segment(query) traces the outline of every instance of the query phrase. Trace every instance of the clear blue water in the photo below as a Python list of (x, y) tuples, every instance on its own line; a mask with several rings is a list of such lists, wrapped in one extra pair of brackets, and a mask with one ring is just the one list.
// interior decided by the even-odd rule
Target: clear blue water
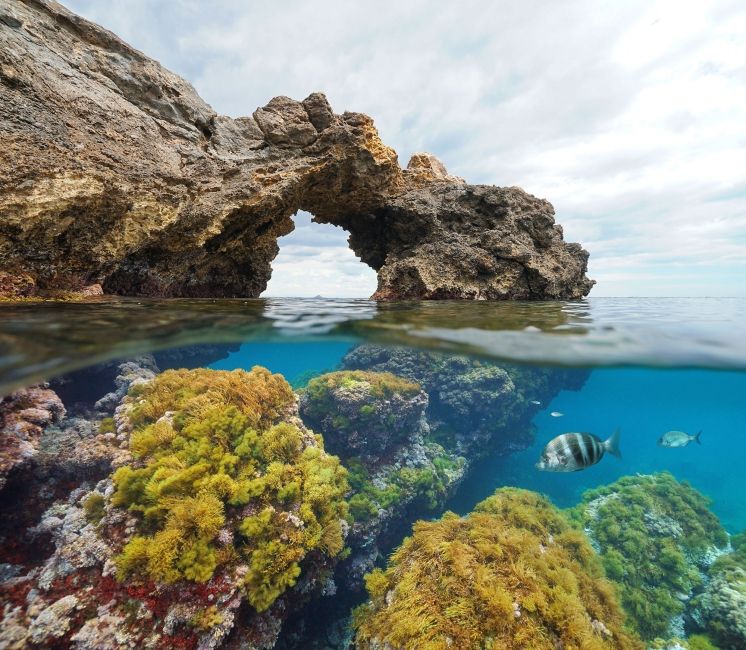
[[(500, 486), (512, 485), (548, 494), (559, 507), (575, 506), (585, 490), (612, 482), (628, 474), (668, 471), (678, 478), (687, 481), (713, 501), (712, 508), (727, 529), (734, 533), (746, 528), (746, 373), (720, 370), (628, 368), (600, 368), (594, 369), (580, 391), (560, 391), (555, 399), (545, 404), (533, 419), (535, 442), (531, 447), (507, 456), (492, 457), (479, 462), (448, 505), (457, 512), (465, 514)], [(246, 343), (227, 357), (209, 365), (215, 369), (231, 370), (261, 365), (282, 374), (293, 384), (312, 375), (336, 369), (354, 344), (322, 341), (317, 343)], [(607, 455), (600, 463), (580, 472), (556, 473), (538, 471), (534, 466), (545, 444), (554, 437), (569, 431), (592, 432), (604, 440), (617, 429), (621, 431), (622, 459)], [(659, 437), (669, 429), (693, 433), (702, 430), (701, 445), (692, 443), (682, 448), (662, 448), (657, 443)], [(563, 413), (561, 417), (550, 416), (553, 411)]]
[[(577, 504), (583, 490), (610, 483), (624, 475), (667, 470), (681, 480), (686, 480), (712, 500), (712, 509), (731, 533), (746, 529), (746, 373), (696, 370), (595, 369), (580, 391), (563, 391), (535, 417), (536, 440), (530, 448), (507, 457), (491, 458), (481, 462), (449, 505), (458, 512), (469, 512), (476, 503), (503, 485), (514, 485), (546, 493), (561, 507)], [(592, 432), (605, 440), (617, 427), (621, 432), (622, 460), (608, 455), (596, 465), (576, 473), (540, 472), (533, 467), (544, 445), (554, 437), (568, 431)], [(693, 434), (702, 429), (701, 446), (694, 443), (682, 448), (662, 448), (657, 445), (658, 438), (668, 430), (680, 430)], [(553, 411), (564, 413), (563, 417), (551, 417)]]
[[(203, 365), (220, 371), (263, 366), (284, 376), (296, 390), (313, 376), (338, 369), (358, 346), (368, 344), (415, 354), (458, 356), (472, 371), (490, 364), (540, 371), (523, 375), (508, 403), (487, 401), (496, 412), (484, 413), (480, 395), (494, 400), (493, 386), (472, 381), (458, 364), (449, 366), (427, 391), (436, 411), (426, 413), (432, 432), (453, 416), (432, 439), (468, 452), (467, 475), (436, 511), (410, 511), (379, 540), (379, 565), (410, 531), (415, 517), (438, 517), (446, 508), (465, 515), (502, 485), (544, 492), (560, 508), (578, 504), (584, 491), (609, 484), (624, 476), (668, 471), (711, 499), (711, 508), (732, 535), (746, 529), (746, 393), (746, 300), (731, 299), (599, 299), (562, 303), (376, 303), (360, 300), (155, 301), (157, 300), (107, 300), (76, 304), (0, 304), (0, 394), (65, 375), (57, 385), (61, 394), (89, 401), (89, 410), (71, 403), (71, 412), (102, 418), (90, 408), (103, 393), (112, 390), (117, 360), (186, 347), (197, 354), (169, 353), (166, 367)], [(565, 432), (590, 432), (603, 439), (620, 429), (622, 459), (607, 455), (596, 465), (575, 473), (541, 472), (534, 465), (547, 442)], [(342, 587), (313, 627), (315, 601), (301, 617), (309, 636), (278, 648), (322, 648), (304, 642), (346, 622), (351, 607), (365, 599), (359, 589)], [(486, 442), (459, 448), (458, 435), (443, 442), (473, 410), (485, 422), (501, 421), (499, 409), (504, 407), (515, 430), (500, 431)], [(658, 438), (668, 430), (701, 432), (701, 443), (673, 449), (658, 447)], [(448, 412), (454, 392), (471, 401), (465, 413)], [(537, 407), (527, 407), (536, 390), (554, 396)], [(585, 382), (574, 390), (561, 390), (579, 374), (587, 374)], [(463, 385), (449, 385), (449, 372), (459, 380)], [(86, 368), (108, 362), (88, 375)], [(192, 347), (207, 343), (210, 349)]]
[(275, 372), (282, 374), (290, 383), (294, 384), (311, 374), (318, 374), (335, 369), (340, 363), (343, 357), (353, 346), (348, 343), (323, 341), (316, 343), (261, 343), (255, 342), (242, 344), (239, 349), (228, 356), (209, 365), (209, 367), (218, 370), (249, 369), (256, 365), (264, 366)]

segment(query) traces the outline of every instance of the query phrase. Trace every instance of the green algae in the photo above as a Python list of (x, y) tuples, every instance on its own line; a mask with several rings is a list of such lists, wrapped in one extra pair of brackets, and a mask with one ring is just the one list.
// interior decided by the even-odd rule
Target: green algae
[(242, 583), (248, 601), (257, 611), (265, 610), (299, 578), (302, 561), (312, 550), (333, 557), (343, 552), (342, 521), (348, 512), (344, 496), (348, 489), (345, 471), (336, 457), (325, 454), (320, 438), (300, 429), (291, 416), (296, 399), (285, 379), (257, 366), (251, 372), (202, 370), (165, 371), (149, 383), (133, 387), (130, 392), (132, 432), (129, 446), (136, 461), (115, 471), (112, 504), (137, 514), (139, 532), (126, 544), (116, 560), (119, 579), (140, 575), (165, 584), (183, 580), (206, 582), (220, 567), (244, 562), (248, 567)]
[(448, 512), (438, 521), (415, 523), (413, 533), (392, 556), (385, 570), (376, 569), (365, 578), (370, 601), (355, 611), (356, 647), (363, 650), (381, 647), (410, 650), (531, 648), (535, 650), (554, 650), (558, 647), (598, 650), (642, 648), (642, 644), (624, 626), (624, 616), (617, 601), (613, 586), (604, 579), (601, 564), (583, 534), (572, 527), (566, 516), (538, 494), (513, 488), (502, 488), (463, 518)]
[(702, 584), (702, 565), (706, 556), (715, 548), (727, 545), (727, 534), (709, 508), (709, 501), (685, 482), (679, 482), (667, 472), (654, 475), (625, 477), (610, 485), (587, 491), (580, 504), (569, 512), (573, 520), (586, 531), (598, 548), (607, 576), (618, 585), (622, 604), (632, 623), (642, 638), (650, 640), (667, 636), (671, 620), (686, 609), (679, 594), (690, 594)]

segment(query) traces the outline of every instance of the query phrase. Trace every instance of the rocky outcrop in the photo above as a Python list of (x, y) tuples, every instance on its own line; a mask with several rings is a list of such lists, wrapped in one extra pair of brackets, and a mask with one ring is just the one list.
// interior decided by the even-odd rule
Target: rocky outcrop
[(215, 114), (189, 84), (103, 29), (76, 16), (51, 0), (2, 0), (0, 10), (0, 295), (24, 296), (76, 291), (133, 295), (166, 296), (256, 297), (265, 289), (278, 248), (277, 238), (293, 230), (292, 215), (299, 209), (310, 211), (317, 222), (339, 225), (350, 231), (350, 247), (379, 274), (375, 299), (422, 298), (516, 299), (577, 298), (587, 294), (593, 283), (585, 276), (588, 253), (577, 244), (565, 244), (551, 205), (518, 189), (469, 185), (448, 173), (438, 159), (417, 153), (403, 171), (393, 150), (382, 143), (370, 117), (359, 113), (334, 114), (323, 94), (314, 93), (301, 102), (278, 96), (250, 116), (233, 119)]
[(587, 370), (518, 366), (482, 361), (460, 355), (444, 354), (404, 348), (364, 344), (352, 349), (343, 359), (342, 368), (391, 373), (420, 385), (429, 397), (426, 413), (432, 437), (451, 451), (463, 456), (471, 462), (487, 454), (503, 455), (524, 449), (533, 442), (531, 419), (562, 390), (579, 390), (589, 375)]
[(0, 400), (0, 491), (4, 487), (9, 473), (32, 461), (38, 453), (40, 439), (45, 427), (62, 419), (65, 414), (65, 408), (55, 392), (43, 386), (36, 386), (16, 391)]
[(429, 439), (430, 429), (425, 416), (429, 397), (418, 385), (386, 372), (340, 371), (324, 374), (311, 380), (300, 395), (300, 414), (305, 424), (323, 436), (327, 450), (338, 456), (347, 470), (351, 490), (348, 496), (352, 524), (347, 542), (352, 554), (337, 571), (341, 584), (350, 591), (362, 590), (364, 575), (374, 568), (383, 548), (390, 546), (392, 533), (398, 542), (401, 527), (406, 528), (415, 517), (429, 513), (441, 506), (463, 476), (465, 461)]

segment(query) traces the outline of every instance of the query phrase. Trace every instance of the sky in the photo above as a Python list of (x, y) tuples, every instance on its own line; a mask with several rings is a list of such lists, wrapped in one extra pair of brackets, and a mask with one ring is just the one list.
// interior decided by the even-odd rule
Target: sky
[[(451, 173), (473, 182), (518, 187), (552, 202), (567, 241), (579, 241), (591, 254), (588, 274), (598, 281), (593, 296), (746, 296), (746, 3), (742, 0), (542, 0), (506, 1), (380, 0), (374, 3), (339, 0), (277, 0), (273, 2), (222, 0), (62, 0), (70, 9), (104, 26), (191, 82), (217, 112), (235, 117), (249, 114), (278, 94), (300, 99), (317, 90), (325, 92), (336, 112), (361, 111), (373, 117), (384, 141), (395, 149), (403, 166), (413, 152), (428, 151), (440, 158)], [(355, 258), (341, 229), (312, 223), (308, 215), (298, 214), (295, 231), (283, 239), (266, 295), (368, 296), (375, 288), (375, 273)]]

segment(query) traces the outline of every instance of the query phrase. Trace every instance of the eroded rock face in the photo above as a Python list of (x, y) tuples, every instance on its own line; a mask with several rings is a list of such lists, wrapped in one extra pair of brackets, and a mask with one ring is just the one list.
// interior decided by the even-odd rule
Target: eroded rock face
[(59, 422), (65, 416), (65, 408), (56, 394), (51, 390), (43, 386), (33, 386), (13, 392), (0, 400), (0, 491), (4, 487), (8, 474), (14, 469), (20, 467), (34, 459), (38, 452), (40, 438), (46, 426)]
[(355, 254), (378, 272), (379, 283), (375, 298), (576, 298), (587, 294), (593, 284), (585, 275), (588, 254), (578, 244), (565, 244), (551, 205), (516, 188), (473, 186), (448, 174), (442, 164), (430, 154), (415, 154), (406, 170), (400, 169), (395, 151), (382, 143), (370, 117), (357, 113), (334, 114), (324, 95), (316, 92), (301, 102), (278, 96), (250, 116), (233, 119), (215, 114), (188, 83), (102, 29), (48, 0), (1, 0), (0, 9), (0, 295), (27, 295), (85, 290), (100, 284), (107, 293), (156, 296), (256, 297), (265, 289), (278, 251), (277, 238), (293, 230), (292, 216), (299, 208), (311, 212), (317, 221), (346, 227)]

